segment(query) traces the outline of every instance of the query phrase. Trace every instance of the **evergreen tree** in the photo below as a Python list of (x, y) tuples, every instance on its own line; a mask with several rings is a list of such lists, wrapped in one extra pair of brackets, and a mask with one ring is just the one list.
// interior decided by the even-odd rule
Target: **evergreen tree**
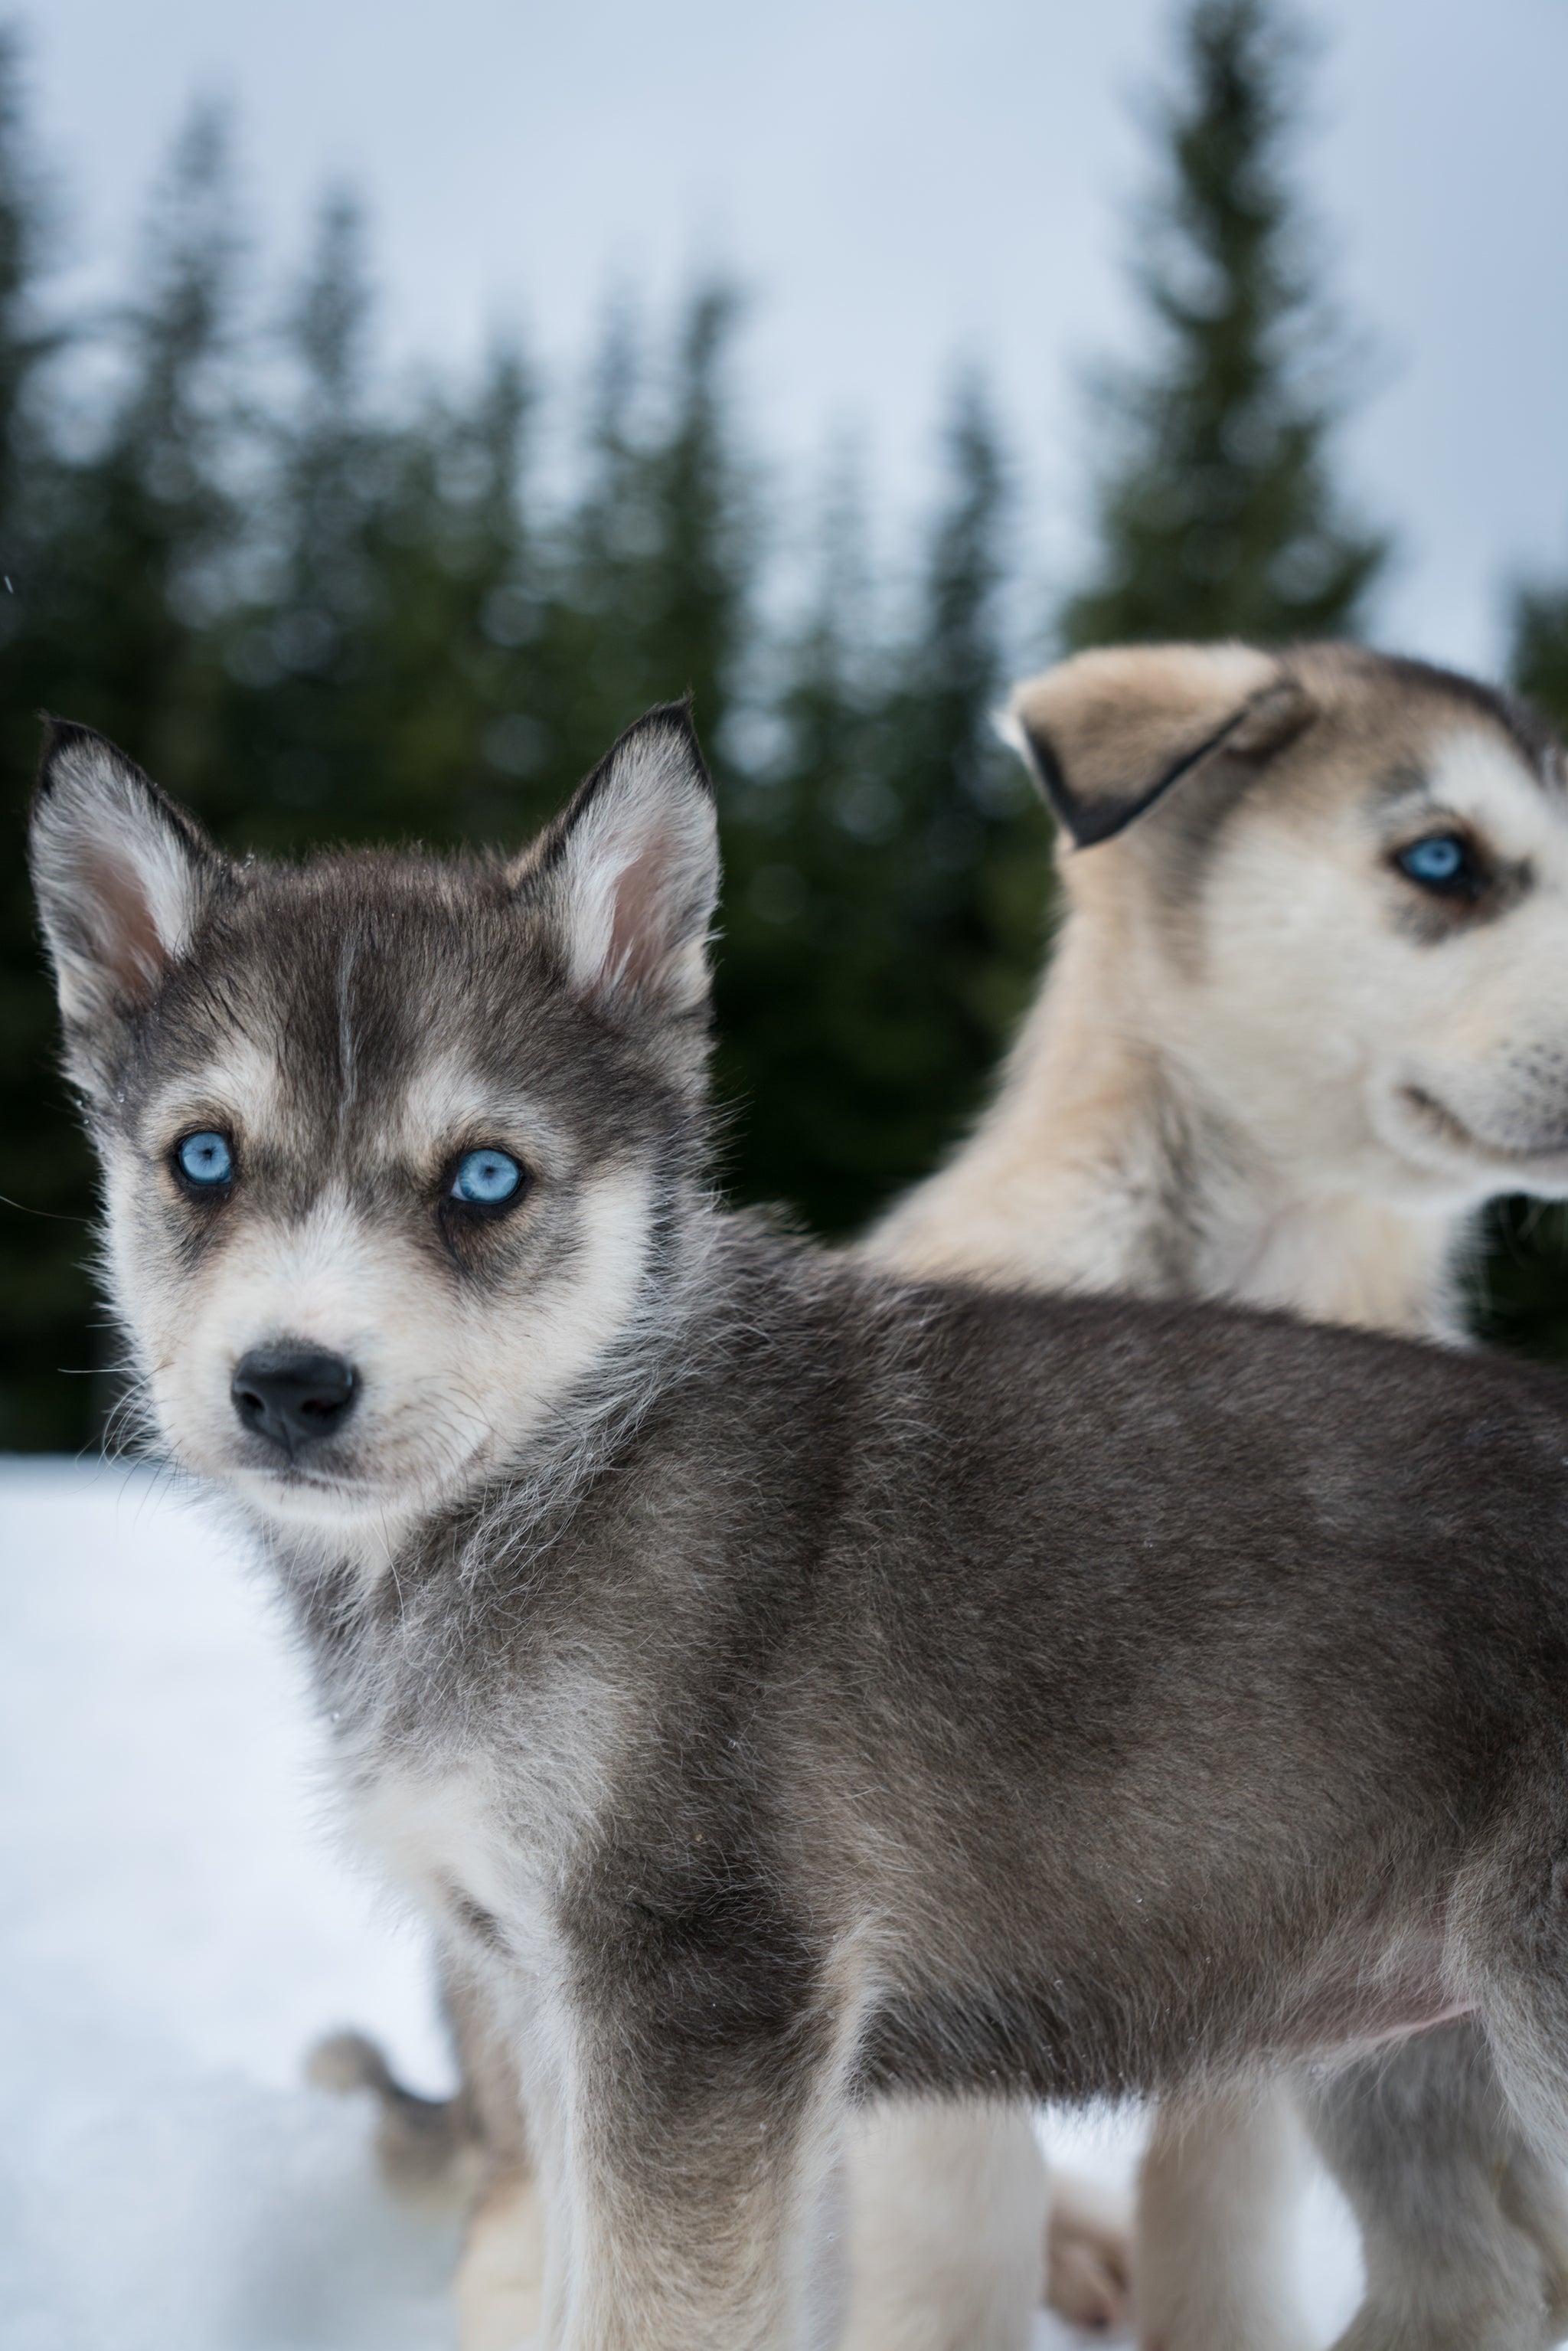
[(375, 590), (367, 545), (382, 442), (367, 417), (369, 292), (362, 258), (362, 225), (352, 200), (335, 194), (320, 209), (310, 257), (287, 311), (281, 340), (294, 395), (280, 413), (257, 419), (257, 460), (264, 486), (260, 542), (247, 548), (246, 579), (224, 622), (223, 761), (209, 779), (203, 814), (223, 832), (238, 828), (259, 846), (283, 846), (323, 820), (329, 831), (344, 828), (338, 771), (353, 748), (347, 699), (359, 657), (358, 636)]
[(1037, 970), (1046, 875), (1046, 823), (1019, 771), (995, 739), (991, 719), (1004, 682), (998, 615), (1004, 476), (996, 434), (977, 387), (961, 386), (945, 436), (948, 482), (926, 554), (918, 613), (907, 642), (881, 662), (855, 656), (856, 540), (847, 502), (831, 513), (822, 594), (783, 692), (791, 749), (781, 774), (752, 803), (751, 834), (732, 848), (720, 985), (721, 1069), (742, 1099), (734, 1174), (744, 1195), (785, 1196), (826, 1230), (847, 1232), (930, 1164), (974, 1106)]
[(236, 839), (271, 849), (314, 839), (419, 837), (437, 843), (518, 829), (515, 779), (528, 769), (516, 675), (528, 637), (523, 438), (531, 399), (521, 364), (507, 351), (494, 356), (472, 397), (430, 394), (413, 414), (396, 421), (377, 413), (371, 397), (368, 340), (371, 307), (356, 207), (337, 196), (322, 209), (314, 255), (291, 310), (287, 339), (299, 383), (292, 407), (271, 425), (267, 546), (256, 592), (232, 613), (227, 632), (229, 766)]
[(578, 774), (565, 770), (539, 711), (541, 607), (551, 592), (527, 510), (527, 446), (532, 397), (526, 371), (513, 352), (494, 352), (472, 393), (461, 399), (433, 395), (392, 438), (369, 544), (375, 592), (362, 636), (362, 663), (351, 706), (361, 714), (354, 828), (384, 838), (413, 834), (436, 843), (520, 841), (550, 811)]
[(215, 671), (209, 626), (224, 598), (225, 568), (234, 552), (242, 514), (228, 475), (236, 440), (237, 389), (233, 371), (239, 243), (232, 196), (227, 126), (222, 115), (201, 109), (182, 131), (152, 212), (141, 268), (143, 291), (115, 319), (110, 346), (117, 383), (89, 455), (55, 468), (46, 539), (29, 598), (27, 653), (45, 704), (106, 730), (175, 790), (198, 790), (210, 758)]
[(6, 774), (0, 852), (0, 1448), (45, 1447), (75, 1441), (89, 1422), (78, 1389), (56, 1373), (57, 1364), (84, 1366), (90, 1289), (84, 1265), (91, 1195), (89, 1159), (54, 1071), (57, 1033), (52, 997), (41, 972), (22, 842), (26, 785), (36, 756), (41, 643), (31, 619), (58, 474), (44, 427), (44, 371), (59, 342), (45, 325), (41, 297), (47, 236), (47, 203), (26, 135), (22, 50), (14, 29), (0, 27), (0, 750)]
[[(230, 389), (224, 379), (237, 253), (224, 121), (200, 112), (180, 136), (147, 232), (141, 297), (114, 321), (118, 382), (91, 453), (74, 461), (50, 444), (30, 408), (30, 366), (13, 372), (7, 455), (0, 466), (16, 488), (16, 563), (5, 655), (5, 743), (17, 784), (34, 767), (40, 706), (101, 726), (180, 790), (201, 790), (216, 676), (206, 625), (235, 529), (235, 509), (223, 479), (230, 436)], [(0, 1445), (80, 1444), (99, 1423), (109, 1400), (107, 1333), (95, 1327), (86, 1259), (92, 1164), (59, 1083), (46, 1073), (54, 1055), (54, 1006), (24, 900), (23, 791), (16, 790), (6, 890), (17, 893), (7, 926), (7, 1055), (25, 1058), (0, 1071), (7, 1102), (15, 1085), (29, 1104), (3, 1158), (7, 1273), (7, 1331), (0, 1370)], [(19, 167), (0, 172), (12, 198), (11, 268), (24, 271), (37, 215)], [(4, 135), (13, 152), (19, 131), (12, 81)], [(14, 318), (29, 295), (24, 277), (14, 287)]]
[(715, 753), (723, 764), (725, 720), (736, 688), (750, 622), (748, 600), (756, 571), (755, 513), (737, 449), (724, 370), (740, 311), (737, 296), (723, 284), (701, 287), (688, 306), (676, 344), (673, 409), (669, 430), (646, 455), (646, 497), (656, 526), (643, 580), (645, 650), (651, 678), (680, 678), (714, 739)]
[(1140, 229), (1136, 285), (1152, 319), (1155, 358), (1143, 370), (1112, 378), (1103, 392), (1108, 417), (1097, 499), (1099, 550), (1089, 582), (1064, 607), (1060, 632), (1069, 648), (1118, 641), (1240, 634), (1270, 641), (1354, 632), (1387, 547), (1383, 537), (1349, 522), (1329, 478), (1329, 443), (1343, 409), (1344, 348), (1313, 278), (1312, 248), (1287, 170), (1303, 43), (1270, 0), (1197, 0), (1184, 22), (1181, 94), (1160, 115), (1166, 181)]
[[(62, 338), (45, 324), (39, 307), (38, 283), (47, 239), (48, 198), (26, 133), (22, 47), (16, 27), (0, 25), (0, 504), (1, 553), (16, 558), (5, 576), (13, 578), (22, 569), (21, 552), (13, 536), (22, 523), (21, 497), (30, 471), (46, 448), (34, 398), (41, 364), (57, 353)], [(15, 608), (15, 588), (3, 591), (11, 601), (0, 610), (0, 644), (8, 637)]]
[(92, 1170), (79, 1129), (52, 1073), (56, 1018), (26, 898), (21, 837), (25, 786), (37, 755), (37, 711), (47, 707), (105, 728), (178, 790), (199, 794), (209, 757), (216, 669), (208, 625), (236, 530), (237, 509), (223, 477), (234, 438), (231, 388), (225, 380), (236, 250), (223, 120), (208, 112), (193, 117), (178, 141), (145, 237), (141, 296), (113, 321), (114, 386), (89, 455), (71, 458), (48, 441), (35, 396), (38, 336), (31, 277), (40, 209), (21, 142), (14, 47), (5, 53), (0, 108), (0, 248), (13, 275), (0, 304), (0, 378), (11, 390), (0, 411), (0, 483), (11, 484), (12, 507), (0, 517), (15, 596), (0, 589), (6, 622), (3, 733), (12, 786), (5, 893), (4, 1065), (0, 1067), (0, 1189), (17, 1206), (0, 1209), (7, 1310), (0, 1369), (0, 1444), (80, 1444), (103, 1414), (106, 1340), (93, 1329), (86, 1260)]
[(270, 550), (258, 593), (230, 622), (230, 732), (239, 783), (237, 841), (271, 848), (319, 840), (516, 841), (533, 829), (559, 796), (570, 775), (542, 719), (544, 607), (551, 593), (541, 535), (528, 520), (528, 434), (535, 400), (526, 367), (510, 349), (494, 350), (471, 392), (432, 391), (401, 413), (374, 400), (368, 349), (371, 311), (357, 211), (340, 196), (323, 208), (315, 252), (291, 310), (287, 338), (300, 388), (290, 408), (271, 426)]
[(1509, 672), (1514, 687), (1544, 713), (1563, 734), (1568, 736), (1568, 589), (1540, 583), (1518, 590), (1512, 601)]
[(866, 1147), (881, 1160), (883, 1194), (926, 1170), (974, 1109), (1037, 976), (1048, 883), (1048, 824), (1018, 760), (998, 740), (993, 721), (1008, 680), (998, 603), (1005, 575), (1006, 470), (990, 408), (978, 385), (960, 384), (945, 431), (948, 488), (927, 551), (920, 620), (881, 718), (883, 772), (900, 806), (891, 951), (871, 996), (881, 1018), (866, 1075), (883, 1072), (875, 1117), (881, 1143), (867, 1125)]
[(568, 765), (580, 771), (643, 707), (688, 692), (723, 793), (726, 781), (725, 724), (737, 694), (749, 631), (749, 601), (758, 558), (756, 503), (734, 429), (726, 373), (739, 306), (728, 287), (700, 286), (685, 308), (662, 371), (649, 370), (634, 322), (622, 305), (611, 311), (599, 357), (590, 409), (588, 477), (559, 544), (559, 594), (548, 611), (544, 662), (550, 674), (552, 736)]
[(789, 1201), (828, 1230), (848, 1229), (874, 1187), (859, 1164), (862, 1110), (854, 1065), (834, 1032), (854, 1021), (852, 958), (875, 962), (884, 951), (887, 852), (898, 806), (877, 769), (875, 715), (884, 683), (874, 674), (864, 521), (854, 460), (844, 451), (835, 464), (821, 512), (814, 592), (800, 631), (784, 647), (761, 712), (761, 746), (727, 797), (725, 893), (716, 975), (719, 1091), (731, 1108), (724, 1173), (739, 1197)]
[[(30, 267), (41, 219), (36, 185), (24, 157), (13, 47), (6, 52), (0, 206), (9, 217), (0, 241), (12, 278), (5, 308), (16, 334), (2, 365), (0, 477), (10, 492), (3, 529), (13, 590), (0, 590), (5, 625), (3, 735), (18, 785), (36, 758), (37, 709), (53, 707), (107, 728), (182, 789), (198, 780), (214, 673), (204, 631), (217, 571), (231, 543), (235, 511), (219, 477), (227, 434), (222, 373), (235, 251), (222, 120), (209, 113), (193, 117), (178, 142), (145, 238), (142, 298), (113, 321), (114, 384), (89, 455), (69, 458), (49, 439), (35, 379), (45, 340), (22, 320), (31, 307)], [(21, 790), (16, 791), (7, 872), (5, 1066), (0, 1072), (5, 1100), (28, 1102), (3, 1157), (5, 1249), (12, 1264), (0, 1407), (5, 1441), (22, 1444), (80, 1441), (102, 1406), (103, 1341), (88, 1331), (91, 1292), (83, 1264), (92, 1174), (84, 1143), (52, 1076), (55, 1015), (25, 906)]]

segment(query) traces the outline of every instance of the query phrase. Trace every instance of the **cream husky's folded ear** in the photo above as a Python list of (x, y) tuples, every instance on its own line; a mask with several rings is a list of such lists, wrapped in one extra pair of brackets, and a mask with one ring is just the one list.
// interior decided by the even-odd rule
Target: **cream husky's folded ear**
[(1111, 839), (1209, 759), (1222, 756), (1256, 764), (1281, 747), (1312, 720), (1314, 706), (1304, 688), (1278, 657), (1239, 643), (1110, 648), (1081, 653), (1013, 689), (1002, 729), (1032, 767), (1053, 813), (1080, 849)]
[(85, 726), (49, 718), (30, 820), (29, 860), (40, 919), (56, 972), (60, 1008), (68, 1029), (89, 1029), (146, 1005), (168, 967), (183, 956), (229, 867), (195, 824), (107, 738)]
[(628, 728), (518, 867), (517, 886), (542, 909), (560, 945), (569, 987), (602, 1009), (632, 1013), (646, 1007), (676, 1017), (705, 1008), (708, 991), (706, 946), (720, 882), (716, 817), (713, 789), (685, 703), (657, 706)]

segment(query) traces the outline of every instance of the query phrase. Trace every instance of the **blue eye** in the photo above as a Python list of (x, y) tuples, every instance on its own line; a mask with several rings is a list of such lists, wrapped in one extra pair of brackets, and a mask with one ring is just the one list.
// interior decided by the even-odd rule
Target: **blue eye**
[(507, 1203), (518, 1192), (524, 1173), (518, 1163), (507, 1154), (497, 1149), (487, 1147), (468, 1152), (459, 1164), (451, 1188), (452, 1197), (468, 1206), (494, 1208)]
[(217, 1131), (201, 1131), (184, 1137), (176, 1147), (176, 1161), (183, 1175), (193, 1186), (211, 1190), (228, 1186), (233, 1176), (233, 1155), (228, 1139)]
[(1460, 889), (1474, 890), (1478, 876), (1471, 849), (1462, 838), (1450, 834), (1436, 834), (1414, 842), (1397, 853), (1395, 862), (1406, 876), (1423, 887), (1437, 892), (1453, 892)]

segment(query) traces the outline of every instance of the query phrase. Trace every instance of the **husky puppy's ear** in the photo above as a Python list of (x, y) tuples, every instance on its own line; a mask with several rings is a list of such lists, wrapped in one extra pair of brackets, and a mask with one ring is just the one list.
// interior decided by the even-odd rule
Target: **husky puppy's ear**
[(569, 987), (581, 998), (607, 1011), (633, 1013), (646, 1007), (676, 1018), (703, 1008), (708, 995), (706, 942), (718, 893), (719, 862), (715, 797), (686, 703), (656, 706), (625, 731), (518, 868), (518, 886), (543, 909), (560, 943)]
[(1031, 766), (1051, 810), (1080, 849), (1113, 837), (1213, 755), (1260, 763), (1301, 731), (1315, 713), (1308, 693), (1277, 657), (1239, 643), (1113, 648), (1082, 653), (1013, 690), (1002, 723), (1003, 733)]
[(96, 1029), (149, 1002), (167, 968), (183, 954), (228, 867), (195, 823), (107, 738), (87, 727), (50, 718), (30, 816), (29, 861), (41, 922), (53, 963), (62, 1018), (68, 1031)]

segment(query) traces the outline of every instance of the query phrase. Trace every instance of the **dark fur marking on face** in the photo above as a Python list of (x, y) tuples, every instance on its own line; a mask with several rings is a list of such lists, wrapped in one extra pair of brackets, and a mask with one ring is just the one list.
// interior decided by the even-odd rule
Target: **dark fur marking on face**
[(1363, 653), (1363, 659), (1415, 687), (1424, 688), (1487, 718), (1508, 737), (1541, 785), (1561, 791), (1564, 781), (1560, 738), (1549, 723), (1533, 706), (1521, 697), (1457, 672), (1408, 656)]
[(1030, 743), (1040, 769), (1041, 785), (1052, 811), (1071, 835), (1075, 848), (1082, 850), (1115, 837), (1218, 749), (1249, 713), (1245, 704), (1201, 742), (1176, 757), (1151, 784), (1126, 797), (1103, 796), (1087, 802), (1073, 790), (1051, 741), (1043, 732), (1030, 732)]
[[(1272, 762), (1229, 758), (1222, 749), (1159, 809), (1146, 862), (1147, 883), (1171, 937), (1173, 952), (1190, 968), (1201, 953), (1203, 875), (1229, 821), (1246, 806), (1252, 790), (1275, 785)], [(1555, 793), (1563, 789), (1563, 758), (1551, 730), (1526, 704), (1456, 673), (1401, 657), (1340, 646), (1326, 649), (1343, 668), (1386, 692), (1390, 684), (1443, 698), (1500, 730), (1540, 789)], [(1529, 894), (1536, 877), (1529, 860), (1499, 861), (1469, 825), (1433, 805), (1429, 822), (1469, 835), (1486, 869), (1486, 888), (1471, 898), (1425, 893), (1408, 878), (1396, 873), (1395, 924), (1414, 943), (1427, 947), (1507, 915)], [(1411, 761), (1366, 787), (1373, 807), (1426, 793), (1431, 789), (1424, 768)], [(1313, 648), (1303, 648), (1304, 674), (1315, 692), (1325, 727), (1335, 729), (1342, 717), (1330, 681), (1317, 678), (1309, 664)], [(1413, 806), (1397, 846), (1414, 836), (1425, 812)], [(1294, 767), (1278, 779), (1287, 792), (1301, 770)], [(1374, 853), (1393, 852), (1380, 838)], [(1291, 655), (1281, 657), (1288, 672)]]
[[(1444, 895), (1424, 891), (1390, 864), (1396, 891), (1395, 917), (1397, 928), (1416, 945), (1435, 947), (1505, 918), (1529, 895), (1535, 883), (1534, 868), (1529, 859), (1500, 863), (1487, 858), (1481, 849), (1485, 879), (1474, 895)], [(1454, 826), (1456, 831), (1470, 829)]]
[[(161, 1215), (184, 1271), (192, 1276), (207, 1259), (221, 1250), (233, 1230), (233, 1208), (246, 1172), (236, 1149), (235, 1175), (229, 1183), (207, 1195), (181, 1179), (171, 1145), (148, 1170), (148, 1210)], [(202, 1120), (200, 1124), (217, 1126), (217, 1120)]]
[(1228, 757), (1221, 751), (1202, 774), (1192, 776), (1183, 791), (1162, 810), (1157, 844), (1151, 845), (1147, 872), (1156, 906), (1175, 933), (1181, 950), (1189, 957), (1197, 952), (1203, 873), (1215, 853), (1220, 836), (1252, 793), (1263, 786), (1269, 772), (1265, 765), (1255, 760)]

